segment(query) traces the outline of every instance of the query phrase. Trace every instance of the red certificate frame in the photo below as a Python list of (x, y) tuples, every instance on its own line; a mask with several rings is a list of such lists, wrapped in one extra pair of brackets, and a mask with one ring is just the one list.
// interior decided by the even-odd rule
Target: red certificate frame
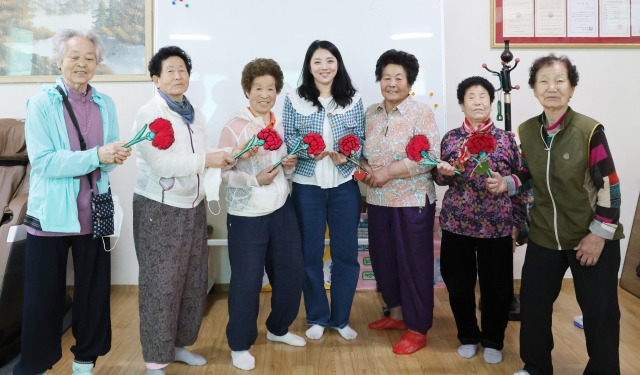
[[(539, 37), (535, 36), (535, 26), (534, 29), (534, 36), (530, 37), (512, 36), (504, 37), (504, 28), (503, 15), (504, 3), (508, 4), (510, 0), (491, 0), (491, 48), (504, 48), (504, 40), (510, 40), (510, 47), (531, 48), (542, 48), (540, 47), (552, 48), (640, 48), (640, 36), (632, 36), (632, 19), (629, 20), (629, 36), (612, 37), (608, 36), (604, 37), (600, 36), (600, 30), (598, 30), (598, 36), (588, 37)], [(533, 0), (534, 23), (536, 19), (535, 14), (536, 8), (535, 4), (537, 0)], [(564, 9), (568, 8), (570, 0), (565, 0), (567, 4)], [(565, 28), (568, 28), (568, 20), (565, 20)], [(632, 0), (628, 0), (631, 9)], [(568, 30), (565, 30), (565, 34), (568, 35)], [(629, 16), (631, 19), (631, 10)]]

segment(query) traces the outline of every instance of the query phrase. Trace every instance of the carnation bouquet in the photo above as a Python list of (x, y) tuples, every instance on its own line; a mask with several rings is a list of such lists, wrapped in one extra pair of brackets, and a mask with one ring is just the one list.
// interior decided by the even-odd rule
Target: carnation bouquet
[(320, 134), (316, 133), (308, 133), (304, 138), (298, 141), (292, 150), (275, 164), (274, 163), (274, 168), (276, 168), (288, 157), (296, 153), (301, 150), (307, 150), (308, 154), (315, 155), (321, 153), (326, 147), (325, 143)]
[[(132, 140), (124, 145), (125, 148), (129, 147), (144, 140), (152, 141), (152, 145), (160, 150), (164, 150), (170, 147), (175, 141), (173, 129), (170, 121), (162, 118), (158, 118), (149, 124), (145, 124)], [(145, 134), (148, 127), (149, 131)]]
[(489, 170), (489, 165), (486, 160), (491, 153), (496, 149), (496, 140), (492, 135), (484, 133), (478, 133), (470, 137), (467, 142), (466, 146), (472, 156), (472, 158), (477, 164), (475, 170), (480, 173), (486, 173), (487, 177), (491, 177), (491, 174)]
[(347, 160), (355, 164), (359, 168), (354, 174), (354, 178), (359, 181), (364, 179), (364, 178), (368, 173), (359, 161), (357, 157), (357, 152), (361, 146), (359, 138), (353, 134), (348, 134), (342, 138), (339, 142), (339, 148), (342, 153), (347, 157)]

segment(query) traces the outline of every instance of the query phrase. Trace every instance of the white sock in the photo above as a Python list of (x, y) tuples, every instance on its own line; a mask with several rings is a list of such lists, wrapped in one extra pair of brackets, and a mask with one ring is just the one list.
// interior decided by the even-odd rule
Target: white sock
[(318, 325), (312, 325), (306, 332), (306, 337), (310, 338), (308, 339), (316, 340), (321, 338), (324, 332), (325, 328), (325, 327)]
[(515, 371), (514, 375), (530, 375), (530, 373), (528, 371), (524, 370), (520, 370), (516, 372)]
[(336, 328), (336, 329), (344, 339), (348, 340), (352, 340), (356, 338), (358, 334), (357, 333), (356, 331), (352, 329), (349, 325), (344, 326), (346, 327), (340, 328)]
[(175, 347), (175, 361), (182, 362), (192, 366), (202, 366), (206, 364), (206, 360), (203, 356), (193, 353), (189, 351), (183, 347)]
[(164, 369), (147, 369), (146, 371), (146, 375), (165, 375), (165, 372), (162, 370)]
[(268, 340), (276, 342), (281, 342), (293, 346), (297, 346), (301, 347), (306, 345), (306, 341), (301, 337), (292, 333), (288, 332), (284, 335), (278, 336), (268, 331), (266, 336)]
[(484, 350), (483, 357), (486, 363), (491, 364), (496, 364), (501, 362), (503, 358), (502, 355), (501, 351), (496, 349), (490, 348), (485, 348)]
[(478, 344), (465, 344), (460, 346), (457, 350), (458, 353), (461, 357), (469, 359), (475, 356), (477, 352), (478, 348)]
[(249, 352), (245, 350), (245, 351), (231, 351), (232, 363), (237, 368), (247, 371), (255, 369), (255, 359)]

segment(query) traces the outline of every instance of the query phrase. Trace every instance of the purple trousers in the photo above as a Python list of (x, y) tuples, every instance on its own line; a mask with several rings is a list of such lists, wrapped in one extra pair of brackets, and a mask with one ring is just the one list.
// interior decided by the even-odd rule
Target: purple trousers
[(408, 329), (417, 333), (426, 334), (433, 322), (434, 294), (433, 288), (434, 272), (433, 230), (435, 210), (435, 203), (420, 207), (388, 207), (368, 205), (369, 245), (373, 271), (384, 301), (390, 309), (401, 305), (404, 322)]

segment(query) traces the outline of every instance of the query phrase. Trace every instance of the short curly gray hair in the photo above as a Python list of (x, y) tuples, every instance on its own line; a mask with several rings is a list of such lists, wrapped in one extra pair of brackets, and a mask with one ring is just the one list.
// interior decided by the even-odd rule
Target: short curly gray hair
[(64, 29), (55, 34), (52, 41), (52, 54), (51, 58), (58, 64), (62, 63), (66, 50), (68, 40), (74, 37), (80, 37), (91, 41), (95, 47), (96, 53), (96, 61), (98, 65), (103, 61), (104, 53), (104, 46), (99, 36), (92, 30)]

